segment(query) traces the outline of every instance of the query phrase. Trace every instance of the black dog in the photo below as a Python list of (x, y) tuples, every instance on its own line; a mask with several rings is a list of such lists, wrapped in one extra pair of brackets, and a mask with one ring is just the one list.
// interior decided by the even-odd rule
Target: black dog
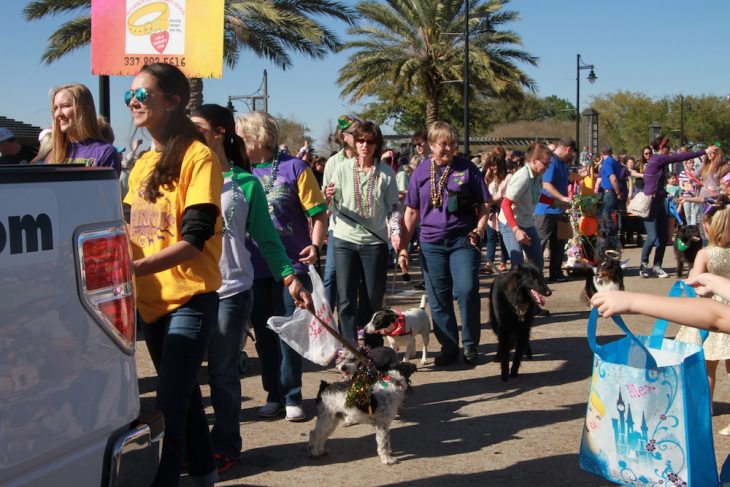
[(593, 273), (586, 276), (585, 291), (585, 296), (588, 302), (596, 292), (614, 290), (624, 290), (623, 270), (620, 261), (616, 258), (606, 256), (598, 265), (597, 267), (593, 268)]
[[(517, 376), (523, 353), (531, 360), (532, 354), (529, 342), (530, 331), (538, 305), (544, 304), (544, 297), (553, 294), (546, 283), (543, 274), (535, 267), (528, 264), (520, 264), (508, 272), (500, 275), (494, 280), (490, 292), (490, 319), (491, 325), (498, 339), (498, 348), (496, 360), (501, 362), (501, 379), (507, 382), (509, 374), (513, 377)], [(514, 346), (515, 350), (511, 372), (509, 370), (509, 353)]]
[(684, 278), (684, 269), (686, 263), (688, 270), (692, 268), (697, 254), (702, 247), (702, 243), (700, 231), (698, 225), (683, 225), (678, 228), (675, 238), (674, 251), (677, 264), (677, 278)]

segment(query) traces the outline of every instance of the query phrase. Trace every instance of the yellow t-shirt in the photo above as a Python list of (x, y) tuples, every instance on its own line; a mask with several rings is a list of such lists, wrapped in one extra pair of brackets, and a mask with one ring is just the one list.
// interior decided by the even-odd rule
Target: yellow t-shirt
[(580, 191), (581, 196), (591, 195), (595, 194), (595, 185), (596, 181), (594, 165), (591, 164), (588, 171), (588, 175), (583, 178), (583, 182), (581, 186)]
[[(182, 216), (187, 207), (199, 204), (213, 204), (220, 208), (223, 179), (221, 167), (217, 158), (206, 145), (194, 140), (184, 155), (178, 183), (170, 191), (160, 186), (161, 195), (154, 204), (144, 199), (141, 193), (160, 156), (156, 151), (149, 151), (138, 159), (129, 177), (129, 191), (123, 201), (131, 206), (129, 232), (134, 260), (154, 254), (182, 240)], [(199, 257), (166, 270), (146, 276), (136, 277), (137, 307), (144, 321), (152, 323), (183, 305), (194, 295), (215, 291), (221, 286), (221, 276), (218, 264), (221, 254), (221, 218), (217, 219), (215, 234), (206, 243)]]

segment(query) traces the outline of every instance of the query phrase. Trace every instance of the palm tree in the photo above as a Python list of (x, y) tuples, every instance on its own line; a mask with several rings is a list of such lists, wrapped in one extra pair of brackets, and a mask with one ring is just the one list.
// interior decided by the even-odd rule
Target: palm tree
[[(335, 33), (313, 18), (317, 16), (328, 17), (343, 21), (350, 25), (354, 23), (354, 13), (352, 9), (335, 0), (225, 0), (224, 13), (224, 60), (231, 69), (237, 64), (242, 50), (247, 49), (257, 56), (269, 60), (282, 69), (290, 68), (293, 63), (289, 52), (295, 52), (316, 59), (322, 59), (342, 46)], [(79, 12), (79, 16), (65, 23), (49, 37), (48, 44), (41, 58), (48, 65), (71, 52), (89, 44), (91, 39), (91, 19), (90, 14), (91, 0), (35, 0), (28, 3), (23, 12), (27, 21), (40, 19), (60, 13)], [(191, 80), (191, 101), (197, 105), (202, 104), (202, 80)]]
[(509, 0), (431, 0), (364, 0), (355, 6), (365, 23), (350, 28), (348, 33), (358, 39), (345, 44), (342, 49), (355, 49), (348, 62), (341, 70), (338, 82), (342, 88), (342, 94), (355, 102), (365, 96), (383, 97), (383, 87), (395, 87), (395, 96), (390, 98), (394, 103), (404, 93), (418, 93), (426, 99), (426, 122), (431, 123), (439, 118), (439, 102), (446, 89), (456, 89), (450, 82), (462, 80), (464, 61), (464, 25), (465, 5), (469, 10), (469, 89), (496, 96), (513, 94), (526, 89), (536, 91), (536, 83), (518, 67), (517, 62), (537, 66), (537, 58), (520, 49), (521, 39), (516, 33), (499, 28), (519, 18), (518, 12), (502, 9)]

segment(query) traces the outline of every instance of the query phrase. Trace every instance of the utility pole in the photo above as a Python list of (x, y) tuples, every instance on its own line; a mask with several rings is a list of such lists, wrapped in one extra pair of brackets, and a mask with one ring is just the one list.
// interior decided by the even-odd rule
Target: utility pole
[(268, 77), (267, 70), (264, 70), (263, 88), (264, 104), (264, 110), (267, 114), (268, 112)]
[(464, 130), (464, 149), (465, 157), (469, 158), (470, 144), (469, 139), (470, 135), (469, 130), (469, 0), (464, 0), (465, 8), (465, 21), (464, 28), (465, 32), (464, 41), (464, 81), (463, 85), (464, 93), (464, 112), (463, 116)]

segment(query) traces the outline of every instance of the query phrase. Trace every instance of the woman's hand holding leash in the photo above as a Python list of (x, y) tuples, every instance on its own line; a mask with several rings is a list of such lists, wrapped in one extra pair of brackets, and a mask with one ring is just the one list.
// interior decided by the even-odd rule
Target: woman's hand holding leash
[(397, 262), (401, 270), (401, 274), (408, 274), (408, 265), (409, 255), (407, 249), (401, 249), (398, 254)]
[(287, 286), (289, 292), (297, 307), (314, 312), (313, 299), (309, 291), (304, 288), (302, 283), (295, 276)]
[(484, 229), (477, 227), (476, 228), (467, 234), (471, 244), (472, 245), (478, 248), (482, 239), (482, 234), (483, 236)]

